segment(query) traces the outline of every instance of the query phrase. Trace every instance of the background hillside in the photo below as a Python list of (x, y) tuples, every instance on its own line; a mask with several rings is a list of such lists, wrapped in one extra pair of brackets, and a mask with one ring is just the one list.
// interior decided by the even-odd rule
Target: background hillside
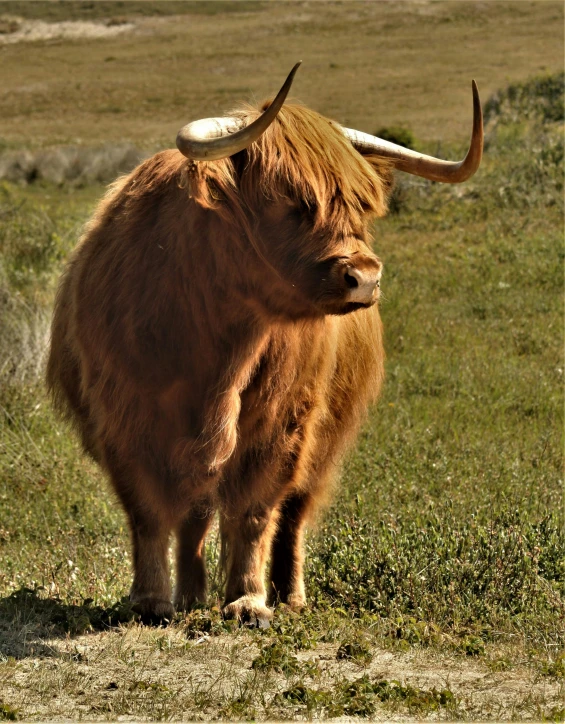
[(128, 26), (121, 35), (90, 39), (84, 26), (77, 37), (52, 37), (41, 43), (9, 42), (14, 33), (0, 34), (1, 95), (0, 100), (1, 136), (5, 143), (32, 146), (59, 143), (124, 141), (171, 146), (179, 127), (193, 118), (215, 115), (241, 101), (274, 95), (296, 60), (304, 60), (292, 92), (294, 97), (346, 125), (373, 132), (376, 128), (401, 123), (410, 127), (419, 139), (435, 142), (467, 138), (470, 78), (475, 78), (485, 98), (504, 85), (540, 73), (563, 69), (563, 6), (557, 2), (453, 2), (315, 3), (185, 2), (1, 2), (0, 16), (22, 16), (22, 37), (26, 22), (38, 22), (42, 15), (48, 19), (103, 22), (110, 33)]

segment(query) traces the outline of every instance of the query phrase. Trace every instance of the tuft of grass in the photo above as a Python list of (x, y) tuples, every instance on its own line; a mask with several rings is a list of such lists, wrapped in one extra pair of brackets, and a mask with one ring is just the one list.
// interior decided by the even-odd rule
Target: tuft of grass
[(182, 623), (185, 632), (188, 639), (198, 639), (209, 636), (217, 636), (226, 633), (232, 632), (238, 628), (237, 622), (230, 620), (224, 620), (221, 614), (219, 607), (215, 606), (210, 609), (201, 608), (197, 608), (186, 615)]
[(306, 611), (299, 615), (294, 613), (283, 605), (278, 605), (276, 618), (273, 620), (269, 629), (265, 631), (266, 635), (275, 635), (280, 642), (297, 651), (304, 650), (309, 650), (315, 648), (318, 642), (319, 633), (316, 618), (312, 618), (312, 614)]
[(353, 640), (341, 643), (337, 651), (336, 658), (338, 660), (346, 660), (353, 661), (362, 665), (367, 665), (372, 661), (373, 655), (369, 643), (361, 638), (358, 638)]
[(283, 644), (278, 641), (275, 641), (270, 644), (268, 644), (262, 648), (259, 654), (252, 662), (252, 668), (262, 671), (271, 669), (280, 673), (288, 675), (298, 673), (301, 667), (295, 655)]
[(14, 721), (18, 720), (18, 710), (13, 708), (9, 705), (4, 703), (0, 699), (0, 720), (9, 721)]
[(563, 650), (552, 660), (543, 662), (540, 666), (540, 672), (544, 675), (559, 678), (565, 678), (565, 650)]

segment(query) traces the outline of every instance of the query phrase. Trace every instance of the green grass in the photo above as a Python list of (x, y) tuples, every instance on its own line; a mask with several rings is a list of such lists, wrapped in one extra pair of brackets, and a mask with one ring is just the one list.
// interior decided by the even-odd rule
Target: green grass
[[(268, 632), (241, 632), (221, 620), (218, 608), (203, 609), (177, 621), (171, 634), (155, 632), (148, 647), (166, 659), (196, 666), (204, 642), (230, 640), (229, 668), (249, 649), (246, 674), (216, 690), (191, 677), (181, 695), (174, 686), (133, 669), (103, 695), (90, 692), (88, 716), (166, 717), (188, 711), (209, 718), (373, 716), (382, 711), (456, 718), (487, 715), (447, 685), (418, 684), (376, 674), (374, 652), (429, 652), (487, 668), (501, 676), (524, 665), (545, 681), (562, 682), (565, 641), (565, 549), (563, 483), (563, 136), (553, 109), (562, 107), (563, 78), (557, 75), (501, 92), (491, 107), (484, 166), (472, 182), (456, 188), (403, 179), (395, 197), (395, 212), (375, 226), (375, 248), (385, 263), (383, 312), (388, 358), (385, 390), (344, 466), (339, 494), (308, 540), (307, 577), (310, 610), (298, 618), (282, 609)], [(143, 636), (124, 597), (130, 581), (129, 544), (125, 520), (98, 469), (82, 455), (73, 434), (53, 415), (40, 375), (51, 303), (58, 274), (101, 188), (12, 187), (0, 186), (0, 649), (6, 660), (0, 659), (0, 718), (49, 716), (76, 709), (39, 709), (15, 696), (2, 693), (27, 657), (68, 668), (67, 695), (81, 702), (77, 654), (53, 653), (64, 639), (121, 624), (133, 636)], [(503, 710), (504, 715), (563, 720), (559, 704), (531, 698)], [(208, 546), (214, 582), (210, 604), (218, 603), (217, 544), (213, 538)], [(123, 643), (105, 659), (130, 671)], [(330, 650), (334, 674), (313, 654)]]
[(278, 704), (294, 707), (295, 713), (310, 716), (315, 714), (330, 718), (342, 716), (371, 717), (375, 714), (377, 702), (384, 703), (390, 712), (402, 711), (412, 715), (435, 712), (441, 709), (447, 710), (452, 716), (456, 710), (456, 700), (452, 692), (447, 689), (439, 691), (435, 689), (429, 690), (403, 685), (396, 681), (390, 682), (383, 679), (370, 680), (366, 675), (351, 682), (346, 680), (339, 686), (331, 690), (310, 688), (302, 684), (298, 684), (282, 692), (278, 697)]
[[(310, 578), (314, 595), (352, 611), (369, 611), (385, 619), (393, 635), (412, 644), (438, 640), (438, 631), (461, 638), (475, 636), (486, 642), (519, 635), (534, 648), (549, 642), (557, 649), (565, 645), (565, 546), (563, 500), (563, 215), (562, 196), (563, 140), (550, 124), (516, 125), (515, 108), (498, 114), (496, 128), (491, 131), (485, 167), (460, 199), (457, 189), (421, 186), (423, 197), (412, 192), (404, 210), (379, 225), (376, 247), (385, 246), (385, 302), (382, 308), (389, 354), (385, 392), (344, 471), (344, 491), (311, 547)], [(530, 101), (537, 106), (537, 79), (521, 94), (520, 105), (530, 89)], [(553, 78), (552, 93), (562, 100), (563, 75)]]

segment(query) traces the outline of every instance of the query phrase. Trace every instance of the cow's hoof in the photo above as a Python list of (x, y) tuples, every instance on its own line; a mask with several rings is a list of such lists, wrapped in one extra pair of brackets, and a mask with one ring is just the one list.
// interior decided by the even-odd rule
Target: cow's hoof
[(256, 614), (250, 614), (248, 617), (241, 621), (241, 624), (246, 627), (252, 629), (268, 629), (270, 626), (270, 617), (261, 616)]
[(265, 605), (263, 598), (248, 596), (239, 598), (235, 601), (225, 605), (222, 611), (223, 617), (228, 620), (237, 620), (243, 626), (264, 629), (268, 628), (273, 615), (272, 611)]
[(306, 607), (306, 600), (304, 596), (300, 594), (294, 594), (289, 596), (287, 602), (288, 607), (295, 613), (299, 613), (303, 611)]
[(140, 615), (142, 623), (155, 626), (166, 625), (172, 621), (175, 613), (175, 609), (170, 601), (152, 598), (144, 598), (139, 600), (134, 601), (132, 607), (134, 611)]

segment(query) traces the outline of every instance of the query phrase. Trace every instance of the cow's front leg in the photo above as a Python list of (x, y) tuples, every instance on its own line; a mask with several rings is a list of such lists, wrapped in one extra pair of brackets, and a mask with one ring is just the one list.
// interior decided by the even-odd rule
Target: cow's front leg
[(222, 516), (221, 525), (222, 545), (224, 550), (227, 573), (226, 595), (223, 610), (224, 618), (236, 619), (245, 624), (260, 627), (268, 627), (273, 612), (266, 605), (265, 574), (265, 567), (276, 525), (277, 516), (273, 508), (254, 506), (241, 515), (230, 517)]
[(195, 603), (202, 603), (206, 601), (207, 588), (204, 549), (205, 538), (213, 520), (214, 510), (211, 501), (206, 501), (195, 507), (182, 521), (177, 532), (177, 578), (174, 597), (175, 606), (180, 610), (189, 610)]

